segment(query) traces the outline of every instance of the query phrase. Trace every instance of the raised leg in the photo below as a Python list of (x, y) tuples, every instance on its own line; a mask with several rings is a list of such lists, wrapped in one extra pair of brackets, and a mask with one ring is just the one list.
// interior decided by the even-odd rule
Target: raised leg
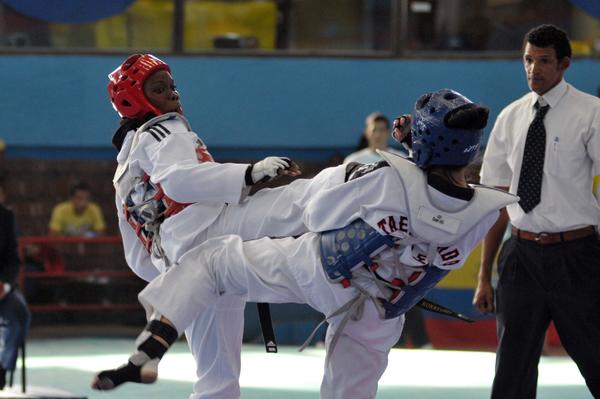
[(135, 353), (129, 358), (127, 363), (115, 369), (105, 370), (97, 374), (92, 382), (91, 387), (96, 390), (111, 390), (126, 382), (132, 382), (148, 384), (156, 381), (158, 376), (158, 364), (165, 353), (179, 335), (168, 319), (163, 317), (159, 320), (151, 320), (137, 340), (139, 344)]

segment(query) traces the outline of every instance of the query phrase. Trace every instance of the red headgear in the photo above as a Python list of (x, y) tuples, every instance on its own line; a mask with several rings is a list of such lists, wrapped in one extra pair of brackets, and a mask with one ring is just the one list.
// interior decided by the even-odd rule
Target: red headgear
[(116, 111), (123, 117), (134, 119), (140, 119), (150, 112), (156, 115), (162, 115), (161, 111), (151, 104), (144, 94), (143, 89), (144, 81), (153, 73), (158, 70), (165, 70), (170, 72), (170, 66), (153, 55), (147, 54), (134, 54), (126, 59), (121, 66), (108, 75), (110, 81), (107, 87), (112, 104)]

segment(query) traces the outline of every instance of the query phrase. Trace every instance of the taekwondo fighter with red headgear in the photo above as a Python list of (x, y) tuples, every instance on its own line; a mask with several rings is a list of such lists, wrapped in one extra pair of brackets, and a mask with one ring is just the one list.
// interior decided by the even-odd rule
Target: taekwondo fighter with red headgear
[[(259, 190), (255, 195), (247, 197), (248, 186), (274, 178), (279, 174), (298, 175), (300, 170), (289, 158), (268, 157), (254, 164), (219, 163), (214, 161), (204, 143), (192, 130), (182, 111), (179, 94), (175, 86), (169, 65), (149, 54), (131, 56), (109, 76), (108, 92), (113, 106), (123, 119), (113, 138), (113, 144), (119, 149), (117, 170), (114, 177), (119, 224), (127, 262), (134, 272), (146, 281), (150, 281), (171, 268), (176, 268), (182, 255), (211, 237), (234, 233), (246, 240), (269, 236), (278, 237), (299, 235), (306, 231), (301, 217), (305, 204), (316, 189), (343, 182), (345, 171), (343, 167), (326, 170), (313, 179), (298, 179), (285, 187)], [(191, 399), (239, 398), (240, 353), (243, 330), (244, 298), (225, 295), (185, 329), (186, 337), (197, 364), (197, 379)], [(92, 385), (97, 389), (110, 389), (119, 384), (119, 380), (102, 379)], [(178, 287), (165, 295), (178, 296)]]
[[(297, 238), (263, 239), (243, 242), (238, 236), (219, 237), (208, 241), (184, 255), (178, 266), (150, 283), (138, 296), (154, 330), (141, 333), (138, 342), (138, 351), (131, 356), (127, 365), (117, 369), (104, 371), (97, 376), (97, 381), (108, 380), (153, 382), (157, 376), (157, 364), (172, 342), (188, 325), (210, 309), (224, 295), (237, 295), (250, 301), (306, 303), (326, 315), (329, 323), (326, 339), (326, 363), (320, 397), (329, 399), (375, 398), (378, 381), (387, 366), (387, 355), (400, 336), (406, 311), (419, 302), (450, 270), (459, 268), (497, 219), (501, 208), (519, 200), (516, 196), (484, 186), (472, 187), (466, 183), (465, 168), (477, 155), (489, 111), (454, 91), (444, 89), (419, 97), (412, 118), (412, 161), (387, 152), (380, 152), (385, 161), (357, 167), (348, 177), (347, 181), (316, 193), (306, 205), (303, 216), (306, 226), (312, 231)], [(168, 291), (178, 288), (178, 295), (167, 296)]]

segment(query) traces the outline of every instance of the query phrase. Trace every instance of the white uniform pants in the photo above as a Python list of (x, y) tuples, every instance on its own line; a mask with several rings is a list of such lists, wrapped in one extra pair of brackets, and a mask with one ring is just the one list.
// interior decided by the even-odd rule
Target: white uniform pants
[[(239, 382), (241, 349), (243, 333), (245, 299), (237, 295), (222, 295), (213, 307), (199, 315), (197, 319), (186, 324), (185, 334), (197, 367), (197, 378), (190, 399), (234, 399), (240, 396)], [(264, 237), (282, 237), (299, 235), (306, 231), (301, 217), (307, 201), (318, 191), (343, 182), (345, 167), (338, 167), (325, 170), (312, 179), (299, 179), (286, 186), (273, 189), (261, 190), (241, 203), (225, 207), (216, 220), (205, 230), (199, 233), (194, 239), (198, 246), (210, 238), (233, 234), (240, 236), (244, 241)], [(178, 293), (178, 288), (174, 287), (167, 293)], [(179, 259), (175, 268), (181, 267)], [(188, 264), (194, 256), (188, 256)], [(198, 285), (197, 292), (203, 289)]]
[[(184, 255), (178, 265), (154, 280), (140, 293), (139, 298), (148, 315), (156, 310), (173, 322), (180, 333), (200, 318), (220, 299), (234, 295), (244, 301), (282, 303), (305, 303), (328, 316), (356, 296), (357, 292), (352, 287), (345, 289), (339, 284), (332, 284), (327, 281), (319, 257), (319, 235), (308, 233), (297, 239), (287, 238), (274, 240), (266, 238), (247, 242), (236, 236), (221, 237), (209, 240)], [(375, 397), (377, 382), (387, 366), (387, 356), (390, 349), (400, 336), (404, 319), (381, 320), (373, 304), (367, 300), (361, 320), (348, 322), (345, 327), (325, 369), (321, 390), (321, 398), (360, 399)], [(343, 315), (339, 315), (331, 319), (325, 344), (327, 349)]]

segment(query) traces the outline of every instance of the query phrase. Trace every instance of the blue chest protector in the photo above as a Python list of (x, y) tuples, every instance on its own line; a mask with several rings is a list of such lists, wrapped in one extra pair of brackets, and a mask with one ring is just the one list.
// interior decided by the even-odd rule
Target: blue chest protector
[(383, 306), (385, 310), (385, 319), (390, 319), (401, 315), (405, 313), (418, 303), (445, 275), (449, 273), (449, 270), (439, 268), (430, 264), (423, 273), (425, 274), (415, 285), (409, 284), (402, 286), (399, 294), (394, 299), (384, 301)]
[(328, 231), (321, 233), (320, 240), (321, 260), (326, 273), (330, 281), (335, 282), (352, 278), (352, 271), (364, 265), (370, 265), (374, 256), (385, 249), (393, 247), (394, 241), (392, 237), (387, 235), (382, 235), (362, 220), (358, 219), (343, 228)]
[[(349, 286), (348, 281), (352, 279), (352, 271), (363, 266), (369, 266), (372, 262), (372, 258), (384, 250), (394, 246), (394, 240), (392, 236), (382, 235), (359, 218), (345, 227), (320, 233), (320, 242), (321, 261), (327, 276), (331, 282), (341, 282), (345, 287)], [(449, 271), (430, 265), (423, 271), (423, 275), (413, 283), (397, 285), (396, 292), (391, 298), (387, 298), (382, 301), (385, 312), (385, 320), (397, 317), (405, 313), (422, 299)]]

